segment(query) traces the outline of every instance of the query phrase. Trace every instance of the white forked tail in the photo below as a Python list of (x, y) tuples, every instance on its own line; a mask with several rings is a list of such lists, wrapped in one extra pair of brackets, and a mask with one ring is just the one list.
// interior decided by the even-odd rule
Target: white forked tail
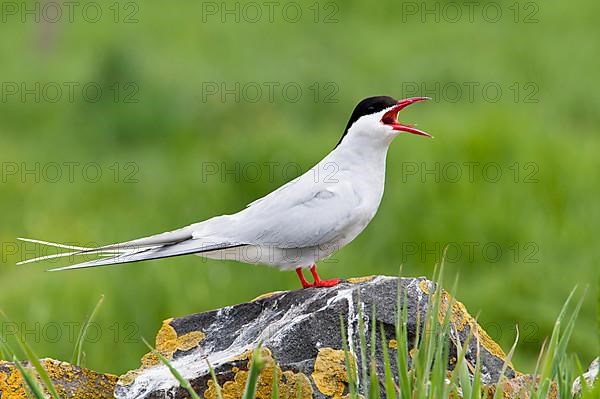
[(111, 245), (109, 249), (103, 249), (105, 247), (93, 248), (69, 245), (39, 240), (24, 238), (17, 238), (21, 241), (39, 244), (50, 247), (75, 250), (73, 251), (65, 252), (41, 256), (35, 258), (22, 261), (17, 263), (17, 265), (21, 265), (46, 260), (68, 257), (72, 257), (84, 255), (97, 255), (101, 257), (112, 259), (125, 254), (129, 254), (143, 250), (148, 249), (148, 246), (143, 246), (135, 248), (128, 246), (124, 246), (119, 249), (117, 245)]
[(56, 248), (76, 250), (70, 252), (66, 252), (42, 256), (18, 262), (17, 265), (22, 265), (39, 261), (79, 255), (88, 254), (97, 254), (101, 256), (114, 256), (125, 251), (123, 250), (119, 251), (115, 250), (111, 251), (104, 251), (93, 248), (69, 245), (33, 239), (18, 237), (17, 240), (33, 243)]
[(71, 251), (55, 254), (42, 256), (19, 262), (20, 265), (45, 260), (72, 256), (89, 255), (97, 255), (104, 258), (49, 270), (47, 271), (56, 271), (128, 263), (146, 260), (217, 251), (245, 245), (224, 239), (218, 239), (214, 237), (209, 241), (205, 239), (192, 237), (193, 231), (190, 226), (180, 229), (130, 241), (93, 248), (63, 244), (26, 238), (18, 238), (18, 240), (57, 248), (66, 249)]

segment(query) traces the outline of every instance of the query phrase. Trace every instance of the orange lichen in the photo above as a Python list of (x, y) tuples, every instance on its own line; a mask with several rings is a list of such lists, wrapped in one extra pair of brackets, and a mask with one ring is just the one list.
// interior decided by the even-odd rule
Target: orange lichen
[[(221, 394), (223, 399), (237, 399), (242, 398), (246, 381), (249, 373), (245, 370), (242, 371), (238, 371), (234, 376), (234, 379), (230, 381), (226, 381), (221, 388)], [(204, 393), (204, 397), (207, 399), (217, 399), (216, 387), (213, 380), (209, 380), (207, 384), (208, 388)]]
[[(176, 330), (169, 324), (173, 319), (168, 319), (163, 321), (163, 325), (157, 334), (155, 342), (155, 347), (158, 352), (170, 361), (176, 351), (187, 351), (196, 347), (199, 343), (205, 339), (205, 334), (200, 331), (193, 331), (178, 337)], [(142, 363), (142, 368), (148, 368), (160, 364), (160, 360), (155, 353), (151, 352), (143, 356), (141, 363)]]
[(349, 283), (353, 284), (357, 284), (373, 280), (373, 279), (378, 276), (373, 275), (361, 277), (348, 278), (346, 281)]
[(139, 368), (141, 369), (131, 370), (126, 373), (126, 374), (119, 376), (119, 378), (117, 384), (123, 386), (127, 386), (133, 384), (138, 375), (142, 372), (143, 368)]
[(313, 397), (313, 388), (309, 378), (304, 373), (295, 373), (291, 371), (285, 371), (283, 374), (283, 379), (280, 386), (280, 399), (294, 399), (299, 397), (302, 399), (309, 399)]
[[(327, 396), (339, 399), (341, 398), (348, 383), (348, 373), (346, 365), (346, 356), (344, 351), (331, 348), (321, 348), (314, 363), (314, 370), (311, 376), (316, 386), (320, 392)], [(351, 360), (355, 365), (355, 360), (351, 354)]]
[(0, 393), (2, 393), (1, 399), (27, 399), (28, 395), (25, 389), (23, 378), (14, 365), (8, 362), (0, 362)]
[(192, 331), (177, 338), (177, 344), (176, 349), (182, 351), (187, 351), (197, 347), (199, 343), (205, 339), (205, 334), (200, 331)]
[[(170, 361), (176, 351), (188, 351), (198, 346), (205, 338), (205, 333), (201, 331), (194, 331), (178, 336), (176, 330), (170, 325), (172, 318), (163, 321), (162, 325), (156, 336), (155, 343), (155, 350)], [(161, 361), (155, 352), (148, 352), (141, 359), (141, 365), (139, 369), (129, 371), (125, 374), (119, 377), (119, 385), (131, 385), (142, 370), (159, 365)]]
[(275, 292), (270, 292), (262, 294), (253, 299), (251, 302), (254, 302), (263, 299), (269, 298), (275, 295), (287, 292), (288, 291), (273, 291)]
[[(102, 374), (86, 369), (77, 367), (67, 363), (58, 361), (51, 359), (42, 359), (40, 362), (48, 374), (58, 393), (61, 398), (96, 399), (112, 398), (117, 377), (109, 374)], [(28, 397), (26, 391), (23, 379), (20, 373), (12, 363), (5, 362), (0, 364), (0, 397), (3, 399), (24, 399)], [(37, 379), (40, 386), (44, 386), (36, 372), (29, 366), (25, 364), (26, 368), (31, 369), (32, 374)]]
[(413, 347), (414, 348), (410, 349), (408, 353), (411, 359), (414, 359), (415, 357), (418, 353), (418, 349)]
[(177, 339), (177, 333), (175, 329), (169, 324), (173, 319), (168, 319), (163, 321), (163, 323), (156, 336), (155, 341), (155, 347), (158, 352), (162, 354), (166, 357), (170, 354), (172, 354), (176, 351)]
[(388, 342), (388, 347), (391, 349), (397, 349), (397, 341), (394, 339), (393, 339)]
[(432, 294), (431, 293), (430, 288), (430, 284), (427, 280), (423, 280), (419, 282), (419, 287), (422, 292), (428, 295)]
[[(271, 399), (273, 380), (276, 372), (280, 395), (280, 399), (296, 399), (299, 391), (302, 399), (311, 399), (313, 395), (312, 386), (307, 376), (301, 373), (295, 373), (291, 371), (282, 372), (280, 366), (275, 362), (269, 349), (264, 346), (261, 350), (261, 358), (265, 365), (258, 378), (256, 392), (256, 398), (261, 399)], [(242, 399), (248, 375), (248, 369), (251, 365), (253, 353), (252, 351), (246, 351), (234, 359), (234, 361), (243, 361), (247, 360), (246, 369), (241, 370), (237, 367), (232, 367), (231, 371), (234, 373), (233, 379), (225, 382), (221, 388), (221, 392), (223, 399)], [(207, 399), (217, 399), (216, 387), (212, 379), (207, 382), (207, 388), (203, 395)]]

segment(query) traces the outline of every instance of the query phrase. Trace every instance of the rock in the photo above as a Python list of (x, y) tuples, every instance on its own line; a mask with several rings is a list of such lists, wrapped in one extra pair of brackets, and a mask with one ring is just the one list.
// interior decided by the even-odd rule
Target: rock
[[(260, 375), (257, 392), (258, 399), (269, 399), (275, 370), (280, 383), (280, 398), (295, 398), (299, 391), (303, 398), (340, 398), (348, 393), (348, 383), (339, 317), (343, 319), (350, 346), (355, 352), (359, 342), (359, 307), (368, 332), (373, 322), (377, 323), (376, 362), (380, 365), (379, 376), (383, 375), (382, 345), (378, 325), (383, 324), (390, 351), (395, 351), (395, 321), (398, 286), (399, 280), (407, 296), (408, 329), (409, 341), (414, 341), (417, 329), (417, 320), (424, 320), (428, 299), (435, 290), (435, 284), (423, 278), (396, 278), (379, 276), (369, 278), (351, 279), (331, 288), (306, 289), (262, 296), (254, 301), (213, 311), (166, 320), (156, 338), (156, 347), (191, 384), (196, 392), (208, 399), (216, 399), (216, 389), (209, 375), (208, 360), (214, 369), (225, 399), (241, 398), (253, 349), (263, 342), (262, 356), (268, 363)], [(170, 373), (151, 353), (143, 357), (141, 367), (120, 377), (115, 392), (117, 399), (163, 398), (185, 398), (189, 397)], [(483, 382), (489, 384), (497, 381), (505, 361), (505, 354), (469, 314), (460, 302), (454, 301), (451, 311), (452, 334), (450, 370), (456, 355), (456, 341), (460, 339), (462, 346), (471, 331), (479, 339)], [(472, 370), (477, 352), (477, 339), (473, 338), (470, 342), (466, 358)], [(444, 291), (440, 315), (444, 315), (452, 298)], [(510, 379), (518, 375), (510, 364), (505, 375)], [(372, 305), (376, 306), (376, 320), (371, 320)], [(395, 357), (392, 352), (392, 366), (395, 375)], [(367, 331), (367, 347), (372, 345)], [(360, 360), (353, 357), (352, 361), (357, 362), (360, 371)]]
[[(594, 385), (598, 377), (600, 365), (600, 357), (597, 357), (591, 364), (587, 372), (582, 375), (585, 379), (587, 387), (590, 388)], [(582, 390), (582, 382), (579, 376), (574, 382), (572, 387), (572, 391), (574, 395), (579, 394)]]
[[(43, 359), (39, 361), (46, 370), (54, 384), (58, 393), (61, 398), (86, 399), (104, 399), (113, 398), (113, 393), (117, 380), (117, 376), (106, 374), (102, 374), (64, 362), (51, 359)], [(0, 398), (5, 399), (25, 399), (29, 398), (29, 393), (21, 374), (12, 362), (8, 362), (0, 361)], [(37, 376), (32, 366), (27, 362), (23, 362), (24, 366), (29, 369)], [(43, 387), (43, 383), (38, 378), (39, 385)], [(50, 398), (48, 392), (46, 397)]]

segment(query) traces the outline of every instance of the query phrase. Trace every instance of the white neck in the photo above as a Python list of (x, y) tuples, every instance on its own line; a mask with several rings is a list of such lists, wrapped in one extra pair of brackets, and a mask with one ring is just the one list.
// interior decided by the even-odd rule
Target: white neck
[(353, 127), (343, 139), (339, 145), (329, 154), (330, 160), (339, 163), (340, 168), (354, 170), (359, 169), (377, 171), (384, 175), (387, 152), (394, 136), (386, 135), (380, 135), (366, 134)]

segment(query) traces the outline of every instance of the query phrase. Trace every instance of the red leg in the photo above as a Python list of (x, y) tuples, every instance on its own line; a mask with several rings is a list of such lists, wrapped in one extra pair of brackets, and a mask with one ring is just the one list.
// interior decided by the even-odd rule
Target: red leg
[(336, 285), (340, 283), (342, 281), (339, 279), (321, 280), (317, 272), (316, 268), (316, 264), (314, 264), (310, 267), (310, 271), (314, 279), (314, 284), (311, 286), (318, 287), (331, 287)]
[(313, 284), (310, 284), (305, 278), (302, 271), (302, 268), (296, 268), (296, 272), (299, 278), (303, 288), (308, 288), (313, 286)]

